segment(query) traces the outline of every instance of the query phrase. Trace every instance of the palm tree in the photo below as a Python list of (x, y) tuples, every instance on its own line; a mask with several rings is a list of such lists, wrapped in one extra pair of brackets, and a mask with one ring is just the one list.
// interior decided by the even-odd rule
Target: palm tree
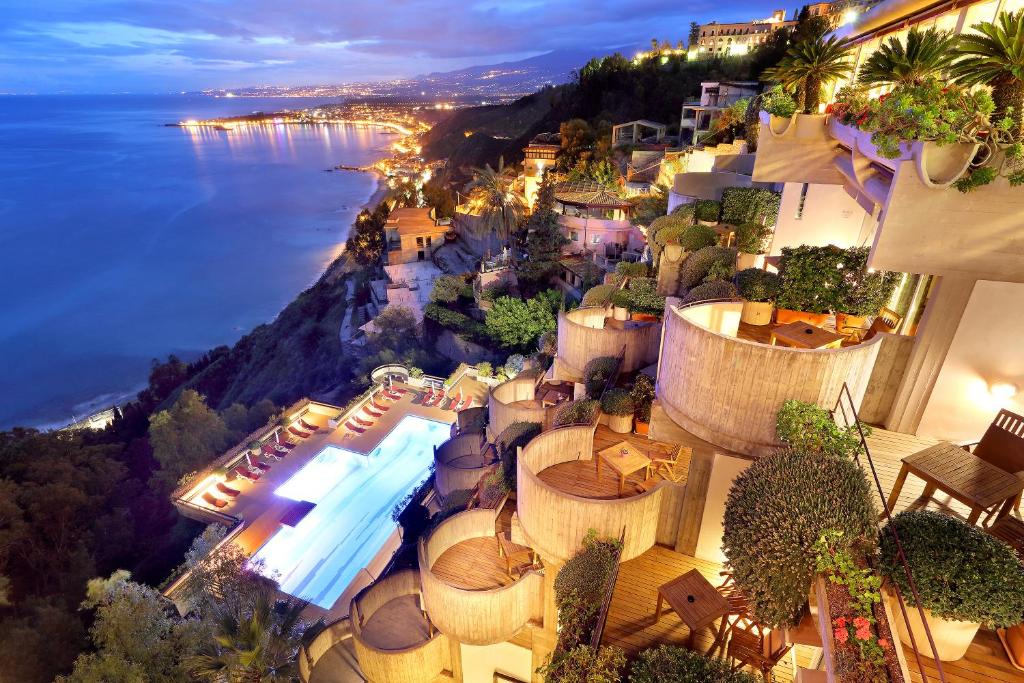
[(300, 615), (306, 605), (301, 602), (277, 601), (272, 587), (262, 584), (249, 585), (239, 594), (231, 596), (212, 607), (213, 636), (199, 654), (189, 657), (186, 665), (196, 679), (212, 683), (292, 683), (297, 677), (297, 657), (303, 625)]
[(810, 113), (817, 113), (821, 100), (823, 86), (847, 75), (853, 66), (848, 58), (850, 50), (849, 41), (832, 36), (827, 39), (817, 38), (806, 39), (790, 46), (778, 64), (764, 71), (761, 79), (780, 82), (786, 89), (802, 91), (803, 111)]
[(983, 84), (991, 86), (995, 109), (993, 117), (994, 122), (1008, 116), (1012, 120), (1011, 133), (1015, 135), (1021, 133), (1024, 102), (1024, 10), (1012, 13), (1001, 12), (995, 22), (980, 22), (972, 27), (974, 33), (961, 34), (957, 51), (959, 58), (953, 66), (954, 76), (959, 83), (968, 86)]
[(468, 186), (471, 202), (480, 210), (476, 220), (468, 222), (471, 231), (478, 238), (494, 235), (503, 243), (507, 244), (518, 226), (523, 222), (526, 211), (524, 199), (511, 189), (512, 181), (506, 177), (503, 159), (499, 159), (498, 169), (494, 169), (487, 165), (483, 168), (472, 168), (473, 179)]
[(947, 31), (940, 31), (933, 28), (923, 31), (914, 28), (909, 31), (905, 45), (895, 36), (891, 37), (884, 43), (865, 61), (857, 78), (865, 84), (876, 85), (898, 84), (915, 85), (922, 83), (925, 79), (942, 75), (949, 70), (956, 56), (957, 37)]

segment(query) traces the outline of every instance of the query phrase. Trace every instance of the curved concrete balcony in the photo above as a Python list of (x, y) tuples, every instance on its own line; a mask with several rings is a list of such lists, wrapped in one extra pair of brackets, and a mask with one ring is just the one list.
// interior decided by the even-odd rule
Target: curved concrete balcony
[(832, 406), (844, 382), (848, 385), (858, 408), (867, 388), (884, 334), (865, 343), (838, 349), (800, 349), (769, 345), (737, 338), (741, 302), (725, 302), (666, 308), (664, 344), (658, 371), (657, 394), (660, 405), (672, 420), (682, 428), (720, 447), (748, 455), (764, 455), (780, 445), (775, 436), (776, 413), (786, 399), (796, 399), (828, 407)]
[(495, 536), (498, 510), (476, 509), (455, 514), (437, 527), (428, 539), (420, 539), (418, 550), (419, 568), (425, 608), (437, 629), (449, 637), (470, 645), (490, 645), (508, 640), (530, 623), (540, 623), (543, 618), (543, 575), (540, 570), (523, 568), (531, 563), (531, 549), (515, 545), (511, 565), (499, 553), (499, 543)]
[(492, 442), (510, 425), (516, 422), (532, 422), (546, 425), (547, 408), (537, 398), (537, 388), (543, 378), (542, 374), (531, 372), (525, 372), (491, 389), (488, 396), (489, 423), (488, 428), (489, 437)]
[(468, 433), (454, 436), (434, 450), (435, 474), (435, 487), (439, 495), (443, 498), (458, 490), (474, 489), (480, 480), (496, 461), (494, 450), (488, 443), (484, 433)]
[(837, 145), (830, 135), (826, 115), (810, 114), (795, 114), (789, 119), (771, 116), (762, 111), (757, 150), (752, 176), (754, 181), (771, 182), (791, 182), (841, 185), (846, 181), (833, 162), (837, 153)]
[(411, 683), (429, 683), (450, 667), (450, 649), (447, 637), (434, 631), (420, 607), (420, 576), (415, 570), (409, 569), (396, 572), (376, 582), (359, 593), (353, 600), (351, 606), (351, 628), (356, 657), (365, 676), (372, 683), (389, 683), (396, 681)]
[(617, 356), (625, 349), (621, 372), (633, 372), (657, 362), (662, 326), (660, 322), (617, 321), (610, 317), (604, 307), (588, 307), (566, 312), (559, 312), (557, 338), (557, 374), (581, 382), (584, 368), (590, 360), (603, 356)]
[[(661, 482), (645, 493), (637, 493), (633, 485), (624, 491), (625, 497), (618, 497), (618, 477), (605, 465), (600, 478), (595, 474), (595, 426), (582, 425), (556, 428), (535, 437), (520, 453), (517, 464), (517, 511), (526, 540), (548, 561), (560, 563), (575, 555), (590, 528), (602, 536), (617, 538), (624, 532), (623, 561), (637, 557), (656, 543), (664, 500), (672, 487), (683, 488), (670, 482)], [(668, 453), (663, 451), (657, 457), (667, 457)], [(616, 434), (613, 439), (626, 436)]]

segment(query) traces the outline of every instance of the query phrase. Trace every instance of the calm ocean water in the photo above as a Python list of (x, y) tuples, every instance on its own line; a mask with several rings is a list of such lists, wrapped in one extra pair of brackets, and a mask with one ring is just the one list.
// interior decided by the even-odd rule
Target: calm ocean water
[(315, 101), (292, 99), (221, 99), (181, 96), (0, 97), (0, 426), (61, 424), (137, 390), (148, 374), (150, 360), (173, 352), (191, 357), (217, 344), (230, 343), (260, 323), (269, 321), (338, 254), (354, 216), (376, 188), (376, 178), (370, 174), (322, 171), (339, 163), (362, 165), (381, 155), (394, 138), (387, 132), (339, 126), (269, 126), (229, 132), (193, 131), (161, 125), (184, 119), (312, 106)]

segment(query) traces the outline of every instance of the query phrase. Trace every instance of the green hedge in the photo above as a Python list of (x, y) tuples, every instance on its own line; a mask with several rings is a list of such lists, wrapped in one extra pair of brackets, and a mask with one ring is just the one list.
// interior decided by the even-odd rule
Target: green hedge
[(803, 246), (783, 248), (779, 268), (781, 283), (776, 303), (779, 308), (816, 313), (828, 313), (834, 311), (843, 278), (842, 267), (844, 260), (844, 250), (834, 246)]
[(607, 589), (609, 580), (617, 561), (620, 545), (616, 540), (598, 538), (596, 533), (592, 528), (583, 541), (583, 548), (565, 563), (556, 575), (554, 584), (555, 598), (558, 607), (559, 647), (566, 650), (588, 642), (594, 628)]
[(615, 273), (623, 277), (648, 277), (651, 273), (648, 264), (640, 262), (623, 262), (616, 264)]
[(704, 281), (714, 264), (720, 264), (725, 269), (735, 269), (736, 249), (713, 246), (707, 246), (689, 255), (682, 263), (679, 270), (679, 288), (686, 291), (700, 284)]
[(721, 221), (735, 226), (747, 223), (764, 223), (773, 228), (777, 221), (781, 197), (781, 193), (766, 189), (756, 188), (735, 188), (727, 188), (723, 191)]
[(585, 366), (583, 372), (583, 379), (588, 397), (598, 399), (607, 382), (616, 371), (618, 367), (618, 361), (616, 357), (608, 356), (592, 358)]
[(815, 542), (827, 531), (840, 531), (848, 549), (855, 555), (871, 552), (876, 542), (875, 510), (870, 485), (862, 469), (853, 460), (824, 455), (808, 450), (785, 449), (759, 458), (737, 477), (728, 494), (724, 516), (723, 549), (737, 585), (749, 599), (752, 612), (757, 620), (771, 627), (784, 627), (798, 623), (816, 572)]
[[(933, 511), (918, 510), (902, 512), (894, 517), (891, 524), (897, 531), (923, 606), (941, 618), (982, 623), (994, 628), (1016, 625), (1024, 619), (1024, 565), (1008, 545), (977, 528), (951, 516)], [(881, 534), (881, 572), (897, 585), (905, 600), (912, 603), (913, 597), (902, 566), (898, 561), (896, 544), (887, 526)]]
[(554, 426), (562, 426), (582, 424), (591, 424), (596, 417), (600, 404), (598, 400), (586, 399), (565, 402), (556, 409), (553, 420)]
[(601, 401), (602, 411), (609, 415), (621, 416), (632, 415), (635, 408), (630, 391), (624, 388), (613, 388), (608, 391), (602, 396)]
[(720, 220), (722, 209), (722, 204), (714, 200), (699, 200), (695, 202), (695, 215), (697, 219), (701, 221), (716, 222)]
[(584, 307), (597, 306), (603, 306), (609, 303), (614, 292), (618, 289), (616, 285), (604, 284), (598, 285), (591, 288), (584, 294), (581, 305)]
[(699, 285), (688, 291), (681, 301), (682, 305), (694, 304), (699, 302), (735, 298), (737, 293), (734, 285), (730, 282), (722, 280), (712, 280)]
[(489, 339), (486, 328), (483, 324), (462, 313), (453, 310), (432, 302), (424, 306), (424, 317), (433, 321), (442, 327), (473, 340), (485, 340)]
[(750, 268), (738, 272), (734, 280), (740, 297), (751, 302), (772, 302), (777, 297), (780, 286), (780, 279), (778, 275), (758, 268)]
[[(860, 454), (862, 447), (859, 432), (855, 426), (839, 427), (829, 411), (814, 404), (795, 400), (787, 400), (777, 414), (776, 427), (776, 435), (783, 442), (793, 448), (813, 451), (839, 457), (853, 458)], [(870, 433), (870, 427), (864, 426), (866, 435)]]
[(715, 658), (675, 646), (661, 645), (640, 652), (632, 664), (628, 679), (629, 683), (758, 683), (761, 679), (754, 674), (744, 671), (732, 671), (729, 663), (722, 659)]
[(651, 415), (651, 409), (652, 403), (655, 397), (655, 389), (654, 380), (647, 375), (640, 373), (636, 376), (631, 392), (631, 396), (635, 407), (635, 415), (638, 420), (649, 423)]
[(767, 250), (774, 232), (772, 228), (766, 225), (754, 222), (748, 222), (736, 226), (736, 246), (739, 252), (751, 254), (764, 254)]

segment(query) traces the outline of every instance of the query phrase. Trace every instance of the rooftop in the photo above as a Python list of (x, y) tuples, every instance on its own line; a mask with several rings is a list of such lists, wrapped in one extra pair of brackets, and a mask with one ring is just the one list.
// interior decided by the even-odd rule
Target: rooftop
[(628, 208), (631, 203), (616, 194), (605, 186), (592, 181), (569, 181), (558, 183), (555, 187), (555, 199), (564, 204), (579, 206), (611, 208)]
[(422, 208), (404, 207), (393, 210), (389, 216), (385, 227), (390, 230), (396, 230), (400, 236), (413, 236), (442, 234), (448, 230), (448, 225), (437, 225), (431, 216), (429, 208)]

